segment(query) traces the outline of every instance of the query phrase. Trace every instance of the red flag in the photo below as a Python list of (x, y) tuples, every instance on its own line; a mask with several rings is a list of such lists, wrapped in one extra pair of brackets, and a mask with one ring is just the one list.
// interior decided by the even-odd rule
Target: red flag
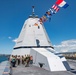
[(56, 3), (58, 5), (61, 3), (63, 3), (61, 2), (65, 0), (57, 0)]

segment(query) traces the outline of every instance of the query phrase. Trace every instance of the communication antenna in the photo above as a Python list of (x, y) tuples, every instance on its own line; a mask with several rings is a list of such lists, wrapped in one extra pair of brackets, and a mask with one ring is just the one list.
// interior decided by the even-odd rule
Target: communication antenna
[(32, 6), (32, 10), (33, 9), (32, 15), (36, 15), (35, 14), (34, 10), (35, 6)]

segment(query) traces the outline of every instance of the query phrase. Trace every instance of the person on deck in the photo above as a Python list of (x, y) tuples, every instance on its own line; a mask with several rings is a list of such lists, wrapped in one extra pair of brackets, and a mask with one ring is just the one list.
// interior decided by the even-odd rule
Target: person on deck
[(18, 65), (20, 65), (20, 58), (21, 60), (20, 56), (21, 55), (17, 56)]
[(23, 66), (24, 64), (24, 59), (25, 59), (23, 55), (21, 59), (22, 61)]
[(16, 66), (16, 61), (15, 56), (12, 56), (12, 60), (11, 61), (12, 67), (16, 67), (15, 64)]
[(25, 67), (29, 67), (30, 57), (30, 55), (27, 55), (26, 60), (26, 62)]
[(33, 56), (30, 56), (30, 64), (33, 64)]

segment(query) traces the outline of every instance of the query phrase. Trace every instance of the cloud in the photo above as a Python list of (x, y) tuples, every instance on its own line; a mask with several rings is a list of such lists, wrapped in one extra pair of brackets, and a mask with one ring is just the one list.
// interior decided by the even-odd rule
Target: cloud
[(63, 41), (59, 44), (61, 45), (54, 45), (55, 50), (58, 52), (76, 52), (76, 39), (71, 39), (73, 40), (69, 40)]
[(16, 37), (13, 41), (12, 39), (13, 42), (17, 42), (17, 38)]
[(8, 39), (12, 39), (13, 38), (9, 36)]

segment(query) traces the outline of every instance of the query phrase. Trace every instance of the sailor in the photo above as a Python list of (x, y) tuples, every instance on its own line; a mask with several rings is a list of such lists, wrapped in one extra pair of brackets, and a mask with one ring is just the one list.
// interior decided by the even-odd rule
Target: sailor
[(26, 60), (26, 62), (25, 67), (29, 67), (30, 57), (30, 55), (27, 55)]
[(23, 66), (24, 64), (24, 59), (25, 59), (23, 55), (21, 59), (22, 61)]
[(33, 56), (30, 56), (30, 64), (33, 64)]
[(15, 67), (16, 61), (15, 56), (12, 56), (12, 61), (11, 59), (12, 67)]
[(20, 56), (21, 55), (17, 56), (18, 65), (20, 65)]

